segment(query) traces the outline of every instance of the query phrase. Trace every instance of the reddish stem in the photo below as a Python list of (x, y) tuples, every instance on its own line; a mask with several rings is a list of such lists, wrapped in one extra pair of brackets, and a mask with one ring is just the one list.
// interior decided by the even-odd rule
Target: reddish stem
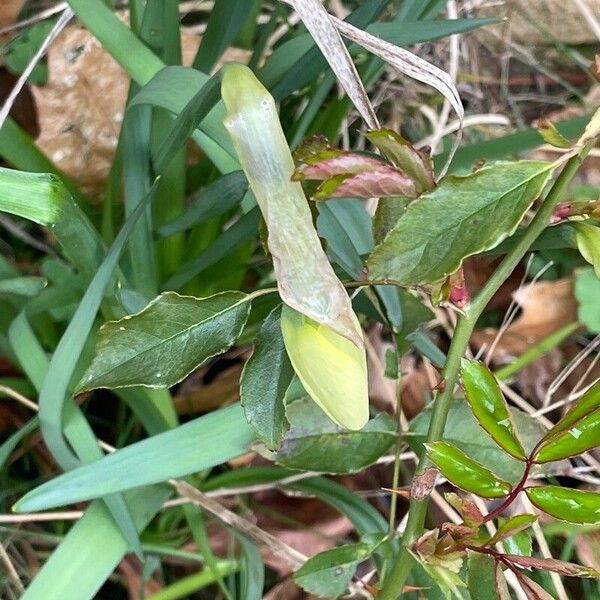
[(539, 447), (542, 443), (541, 439), (532, 450), (530, 454), (526, 459), (524, 471), (520, 480), (503, 502), (495, 509), (486, 516), (483, 522), (483, 524), (499, 516), (515, 500), (518, 495), (524, 488), (532, 467), (535, 463), (533, 458), (536, 454)]

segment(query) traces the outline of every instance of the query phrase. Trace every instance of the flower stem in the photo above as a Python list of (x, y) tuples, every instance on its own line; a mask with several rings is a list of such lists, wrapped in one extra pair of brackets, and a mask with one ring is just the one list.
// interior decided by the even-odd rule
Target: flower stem
[[(442, 439), (447, 418), (459, 374), (461, 359), (467, 348), (471, 334), (482, 312), (500, 287), (520, 262), (534, 242), (550, 222), (554, 208), (563, 195), (591, 146), (583, 149), (581, 153), (570, 158), (554, 183), (529, 226), (525, 234), (511, 249), (470, 305), (458, 319), (447, 357), (443, 372), (446, 387), (436, 398), (427, 437), (429, 443)], [(423, 531), (428, 505), (428, 497), (421, 499), (411, 499), (407, 523), (400, 549), (378, 595), (378, 600), (396, 600), (400, 595), (413, 565), (413, 560), (407, 549)], [(419, 477), (432, 464), (424, 452), (416, 469), (415, 477)]]

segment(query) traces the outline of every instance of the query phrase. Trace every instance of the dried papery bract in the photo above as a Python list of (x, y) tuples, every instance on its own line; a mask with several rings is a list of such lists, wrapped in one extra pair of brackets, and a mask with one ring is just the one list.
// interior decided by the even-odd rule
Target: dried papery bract
[[(314, 228), (309, 207), (300, 183), (291, 181), (294, 170), (294, 163), (279, 121), (274, 100), (249, 69), (243, 65), (229, 64), (224, 68), (222, 95), (227, 111), (225, 124), (232, 138), (241, 164), (264, 217), (268, 231), (268, 248), (273, 257), (274, 268), (280, 294), (284, 302), (307, 318), (300, 328), (310, 327), (310, 321), (315, 322), (328, 331), (325, 336), (328, 344), (347, 354), (352, 347), (356, 357), (339, 366), (331, 363), (331, 370), (344, 370), (350, 378), (350, 369), (357, 369), (362, 383), (348, 398), (331, 388), (313, 389), (311, 395), (337, 423), (343, 426), (355, 429), (362, 427), (368, 418), (368, 401), (363, 338), (347, 292), (333, 271)], [(317, 352), (325, 360), (331, 362), (333, 358), (320, 351), (324, 337), (320, 335), (303, 344), (304, 352)], [(356, 415), (351, 418), (336, 417), (336, 411), (331, 407), (341, 403), (346, 407), (342, 414)], [(311, 365), (291, 359), (297, 373)], [(286, 347), (290, 352), (290, 336), (285, 336)], [(298, 373), (306, 381), (307, 373)]]

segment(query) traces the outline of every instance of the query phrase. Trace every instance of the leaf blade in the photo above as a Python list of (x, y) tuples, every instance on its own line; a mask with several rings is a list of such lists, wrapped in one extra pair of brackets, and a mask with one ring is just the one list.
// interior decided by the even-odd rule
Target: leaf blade
[(102, 387), (119, 388), (140, 385), (151, 387), (169, 387), (182, 380), (193, 370), (214, 356), (220, 354), (231, 347), (241, 332), (248, 316), (250, 307), (249, 296), (240, 292), (227, 292), (202, 299), (166, 292), (156, 298), (140, 312), (117, 321), (108, 322), (100, 329), (95, 357), (82, 379), (79, 389), (86, 390)]
[(497, 381), (489, 369), (481, 362), (463, 359), (461, 363), (461, 375), (466, 398), (478, 422), (500, 447), (517, 459), (525, 460), (525, 452), (516, 434), (516, 430), (513, 423), (505, 400)]
[[(444, 179), (436, 190), (426, 194), (410, 205), (394, 227), (372, 253), (367, 262), (370, 277), (374, 279), (392, 279), (407, 285), (416, 285), (432, 283), (443, 279), (458, 269), (465, 258), (482, 251), (491, 249), (514, 231), (535, 198), (542, 190), (550, 175), (552, 164), (542, 161), (520, 161), (513, 163), (500, 163), (480, 170), (465, 177), (450, 176)], [(452, 245), (453, 239), (461, 239), (460, 245)]]

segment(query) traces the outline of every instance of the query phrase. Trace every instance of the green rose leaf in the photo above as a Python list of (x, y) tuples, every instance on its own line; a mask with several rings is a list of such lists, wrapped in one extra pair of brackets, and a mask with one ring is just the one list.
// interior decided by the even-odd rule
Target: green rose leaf
[(323, 411), (308, 397), (304, 396), (287, 404), (287, 414), (291, 427), (284, 437), (275, 457), (276, 462), (286, 467), (334, 473), (345, 473), (357, 471), (373, 463), (390, 448), (396, 438), (396, 427), (392, 418), (383, 413), (370, 420), (361, 431), (346, 431), (331, 421)]
[(498, 445), (512, 456), (518, 459), (525, 459), (525, 452), (517, 436), (515, 427), (512, 421), (509, 410), (496, 378), (484, 364), (474, 360), (462, 359), (461, 375), (466, 398), (476, 419)]
[(566, 414), (557, 424), (546, 433), (534, 458), (535, 462), (543, 463), (574, 456), (600, 445), (600, 382), (591, 387), (582, 397)]
[(542, 118), (538, 124), (538, 131), (546, 143), (550, 144), (558, 148), (568, 149), (572, 146), (571, 142), (562, 135), (550, 120)]
[(582, 524), (587, 523), (595, 524), (600, 523), (600, 492), (583, 491), (556, 486), (544, 486), (526, 489), (527, 495), (533, 504), (541, 510), (554, 517), (569, 522)]
[(294, 579), (297, 584), (309, 593), (328, 598), (336, 598), (345, 593), (359, 563), (370, 555), (373, 547), (365, 543), (358, 543), (341, 546), (321, 552), (310, 558), (294, 574)]
[(488, 547), (500, 541), (513, 536), (524, 530), (529, 528), (537, 519), (537, 515), (527, 514), (520, 514), (505, 520), (501, 520), (500, 524), (495, 535), (490, 538), (486, 543)]
[(429, 284), (443, 279), (458, 269), (465, 258), (494, 247), (514, 232), (525, 213), (543, 189), (552, 171), (552, 165), (544, 161), (520, 161), (495, 164), (464, 177), (452, 176), (446, 177), (435, 190), (425, 194), (409, 205), (404, 214), (385, 238), (375, 249), (368, 260), (369, 277), (376, 280), (387, 279), (398, 281), (406, 285)]
[(600, 333), (600, 305), (597, 300), (600, 296), (600, 279), (595, 273), (592, 267), (583, 269), (576, 275), (575, 290), (575, 295), (578, 302), (578, 319), (591, 333)]
[(597, 276), (600, 277), (600, 227), (582, 223), (575, 223), (574, 226), (576, 230), (576, 241), (578, 249), (585, 260), (592, 265)]
[(425, 153), (420, 151), (413, 147), (410, 143), (397, 133), (389, 129), (378, 129), (366, 133), (366, 137), (392, 162), (401, 169), (415, 181), (419, 193), (435, 188), (435, 181), (430, 158)]
[(474, 552), (469, 554), (467, 562), (467, 585), (472, 598), (477, 598), (477, 600), (497, 600), (501, 597), (497, 588), (498, 585), (506, 584), (502, 572), (500, 571), (501, 578), (497, 576), (497, 567), (496, 562), (491, 556)]
[(232, 346), (246, 323), (250, 307), (250, 296), (239, 292), (227, 292), (201, 299), (168, 292), (160, 295), (139, 313), (103, 325), (99, 331), (95, 357), (79, 384), (79, 391), (102, 387), (109, 388), (118, 388), (134, 386), (169, 387), (182, 380), (192, 371), (213, 357), (222, 353)]
[(505, 551), (511, 554), (516, 554), (522, 556), (531, 556), (533, 551), (532, 537), (529, 531), (524, 530), (502, 540)]
[(257, 337), (253, 354), (244, 367), (240, 383), (241, 402), (248, 422), (253, 426), (261, 440), (271, 449), (277, 447), (289, 426), (285, 413), (284, 396), (295, 374), (286, 352), (280, 326), (281, 307), (277, 307), (266, 318)]
[[(514, 485), (521, 479), (523, 471), (523, 462), (512, 457), (496, 444), (479, 424), (475, 418), (467, 402), (457, 399), (451, 403), (443, 439), (459, 448), (468, 455), (476, 457), (479, 462), (503, 479)], [(519, 431), (526, 453), (529, 454), (547, 431), (535, 418), (517, 409), (511, 407), (510, 414)], [(428, 406), (411, 421), (407, 442), (419, 456), (423, 450), (422, 445), (426, 440), (427, 433), (431, 419), (432, 406)], [(567, 461), (533, 465), (531, 475), (549, 475), (563, 474), (571, 468)]]
[(499, 478), (488, 469), (468, 456), (455, 446), (446, 442), (434, 442), (425, 445), (428, 454), (433, 463), (439, 468), (441, 472), (451, 483), (464, 490), (486, 498), (498, 498), (506, 496), (513, 489), (509, 483)]

